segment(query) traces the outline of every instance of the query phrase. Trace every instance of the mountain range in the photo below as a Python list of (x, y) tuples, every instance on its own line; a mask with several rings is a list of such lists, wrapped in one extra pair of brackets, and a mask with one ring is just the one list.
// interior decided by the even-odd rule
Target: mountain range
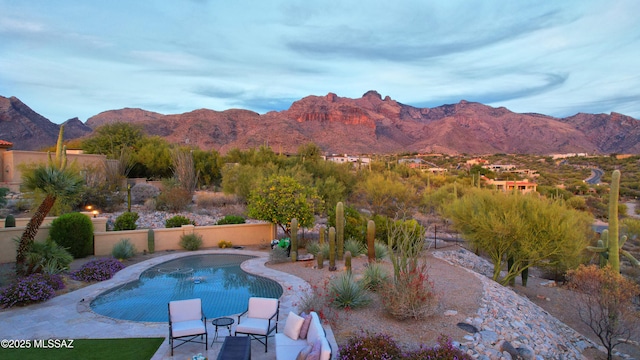
[[(267, 145), (278, 152), (295, 153), (300, 145), (312, 142), (329, 154), (345, 153), (354, 154), (413, 152), (427, 153), (472, 154), (513, 153), (526, 154), (579, 153), (603, 154), (620, 153), (640, 154), (640, 120), (618, 113), (604, 114), (579, 113), (573, 116), (561, 118), (532, 113), (515, 113), (503, 107), (496, 108), (479, 103), (466, 101), (430, 108), (421, 108), (405, 105), (375, 91), (368, 91), (359, 99), (340, 97), (332, 93), (322, 96), (308, 96), (294, 102), (289, 109), (261, 114), (248, 110), (236, 109), (221, 111), (201, 109), (181, 114), (165, 115), (141, 109), (128, 108), (104, 111), (90, 118), (84, 124), (76, 118), (65, 121), (65, 140), (86, 136), (99, 126), (116, 122), (126, 122), (140, 125), (147, 134), (161, 136), (171, 142), (211, 149), (224, 153), (234, 148), (245, 149)], [(34, 111), (15, 97), (0, 97), (0, 140), (12, 141), (14, 150), (36, 150), (56, 143), (59, 126)]]

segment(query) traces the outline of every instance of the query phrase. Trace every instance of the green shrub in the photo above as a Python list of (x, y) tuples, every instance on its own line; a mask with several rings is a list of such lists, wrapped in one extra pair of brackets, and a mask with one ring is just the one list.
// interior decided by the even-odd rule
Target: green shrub
[(370, 303), (371, 299), (365, 288), (363, 287), (361, 283), (355, 281), (349, 272), (345, 272), (330, 282), (329, 287), (329, 293), (332, 300), (331, 304), (333, 307), (340, 308), (350, 309), (362, 307)]
[(350, 239), (345, 242), (344, 247), (344, 251), (350, 251), (352, 255), (353, 258), (357, 257), (366, 252), (366, 248), (365, 248), (364, 244), (357, 240), (353, 239)]
[(175, 228), (180, 227), (183, 225), (196, 225), (195, 221), (192, 220), (184, 216), (178, 215), (177, 215), (170, 218), (165, 221), (165, 227), (168, 228)]
[(59, 245), (49, 238), (44, 242), (36, 242), (32, 243), (26, 257), (27, 267), (27, 273), (33, 273), (42, 272), (52, 274), (56, 274), (69, 269), (69, 265), (73, 260), (73, 256), (63, 247)]
[(354, 360), (377, 359), (386, 360), (401, 359), (401, 350), (394, 340), (389, 336), (385, 334), (375, 334), (367, 332), (349, 339), (347, 345), (340, 348), (339, 358), (342, 360)]
[(184, 249), (186, 250), (193, 251), (197, 250), (201, 247), (203, 242), (202, 237), (201, 235), (193, 233), (189, 234), (185, 234), (180, 237), (179, 245)]
[(131, 243), (130, 239), (122, 239), (116, 244), (115, 244), (112, 250), (112, 256), (117, 259), (127, 259), (132, 257), (136, 255), (136, 250), (135, 246)]
[(363, 274), (362, 283), (363, 287), (367, 289), (372, 291), (376, 291), (387, 285), (389, 282), (389, 275), (385, 269), (380, 264), (376, 263), (370, 263), (365, 269)]
[(49, 235), (54, 242), (68, 250), (74, 258), (83, 258), (93, 253), (93, 237), (94, 229), (91, 219), (86, 215), (79, 213), (67, 213), (55, 218), (51, 224)]
[(136, 221), (138, 220), (139, 216), (137, 212), (124, 212), (116, 218), (114, 226), (114, 231), (129, 230), (134, 230), (137, 228)]
[(317, 257), (317, 254), (321, 252), (321, 247), (318, 241), (311, 241), (307, 243), (306, 246), (307, 253), (312, 254), (315, 256), (313, 257)]
[(106, 184), (101, 184), (97, 186), (85, 186), (80, 196), (79, 204), (84, 205), (91, 205), (95, 208), (99, 209), (104, 212), (112, 212), (117, 211), (119, 207), (123, 204), (125, 200), (124, 196), (109, 189)]
[(17, 227), (16, 226), (16, 221), (14, 216), (10, 214), (6, 216), (5, 223), (5, 228)]
[(0, 187), (0, 207), (4, 207), (7, 203), (6, 195), (9, 193), (9, 189), (7, 188)]
[(216, 225), (235, 224), (243, 224), (246, 222), (244, 218), (240, 216), (232, 215), (228, 215), (218, 221)]

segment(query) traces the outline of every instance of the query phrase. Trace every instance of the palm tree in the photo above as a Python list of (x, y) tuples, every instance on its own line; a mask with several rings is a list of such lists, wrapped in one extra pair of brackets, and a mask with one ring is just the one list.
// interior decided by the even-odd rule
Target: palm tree
[(38, 190), (43, 192), (45, 197), (29, 221), (20, 239), (18, 246), (16, 260), (16, 273), (20, 275), (24, 274), (24, 265), (27, 254), (41, 225), (58, 198), (71, 196), (76, 194), (81, 190), (83, 180), (78, 173), (66, 167), (67, 163), (66, 156), (66, 148), (62, 146), (63, 131), (65, 127), (61, 126), (57, 144), (55, 161), (49, 153), (49, 163), (46, 165), (40, 165), (33, 170), (25, 172), (23, 176), (23, 186), (25, 190), (30, 191)]

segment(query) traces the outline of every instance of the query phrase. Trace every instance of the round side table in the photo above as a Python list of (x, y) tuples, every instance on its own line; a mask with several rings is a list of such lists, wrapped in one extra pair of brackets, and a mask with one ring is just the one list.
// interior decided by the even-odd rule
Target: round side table
[(218, 328), (221, 327), (226, 327), (228, 330), (230, 336), (231, 334), (231, 327), (233, 323), (234, 325), (234, 320), (233, 318), (225, 317), (222, 317), (214, 319), (211, 322), (213, 326), (215, 326), (214, 338), (213, 339), (212, 344), (217, 341), (218, 335)]

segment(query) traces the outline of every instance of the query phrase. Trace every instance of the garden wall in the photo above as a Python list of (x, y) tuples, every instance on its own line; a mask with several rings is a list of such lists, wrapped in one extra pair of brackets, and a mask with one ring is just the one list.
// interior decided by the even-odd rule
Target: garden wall
[[(180, 228), (154, 229), (155, 251), (176, 250), (182, 249), (179, 245), (180, 235), (191, 233), (201, 234), (203, 240), (202, 248), (216, 248), (221, 240), (230, 241), (233, 246), (268, 245), (276, 235), (276, 227), (270, 223), (260, 223), (258, 224), (218, 225), (210, 226), (201, 226), (185, 225)], [(135, 246), (138, 252), (148, 251), (148, 244), (147, 239), (148, 229), (121, 231), (106, 231), (106, 224), (107, 218), (90, 218), (94, 224), (94, 255), (99, 256), (107, 256), (111, 254), (113, 246), (122, 239), (129, 239)], [(16, 242), (12, 239), (21, 237), (24, 230), (23, 222), (16, 219), (16, 228), (0, 228), (0, 263), (14, 262), (16, 254)], [(47, 225), (41, 226), (36, 237), (36, 241), (45, 241), (48, 236), (51, 221), (55, 218), (48, 218)], [(24, 223), (28, 222), (27, 218)]]

